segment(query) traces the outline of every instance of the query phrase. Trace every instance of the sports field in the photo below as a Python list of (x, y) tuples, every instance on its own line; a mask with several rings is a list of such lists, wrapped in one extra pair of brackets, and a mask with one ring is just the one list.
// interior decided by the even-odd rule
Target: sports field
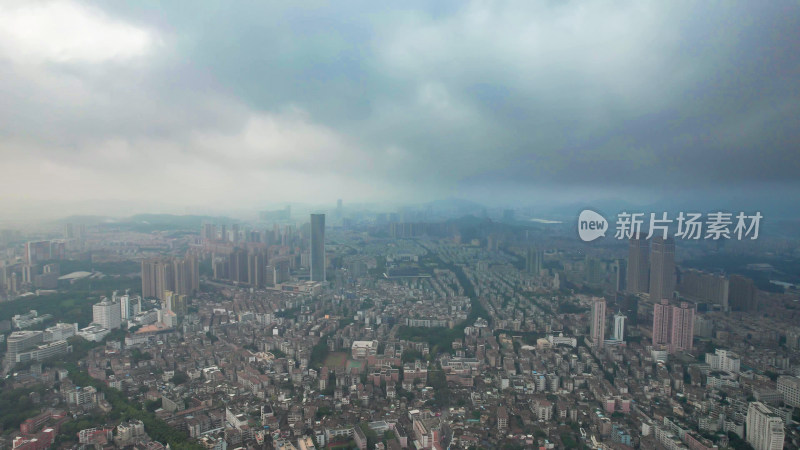
[(345, 369), (348, 356), (349, 354), (342, 352), (329, 353), (324, 362), (324, 366), (328, 367), (330, 369)]

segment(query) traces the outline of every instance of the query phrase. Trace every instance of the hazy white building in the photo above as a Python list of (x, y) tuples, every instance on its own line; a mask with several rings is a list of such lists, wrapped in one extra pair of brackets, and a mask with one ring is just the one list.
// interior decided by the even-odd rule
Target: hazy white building
[(93, 305), (93, 322), (109, 330), (120, 328), (121, 324), (121, 311), (120, 304), (112, 302), (107, 298), (103, 298), (100, 303)]
[(614, 319), (613, 340), (620, 341), (624, 341), (625, 324), (626, 316), (619, 312), (614, 315)]
[(784, 441), (785, 437), (783, 420), (778, 416), (772, 412), (768, 406), (760, 402), (753, 402), (749, 404), (746, 420), (746, 441), (752, 445), (755, 450), (782, 450), (784, 447)]
[(727, 350), (717, 349), (714, 354), (708, 353), (705, 356), (705, 362), (709, 365), (712, 370), (721, 370), (734, 373), (739, 373), (741, 361), (739, 357), (734, 353)]

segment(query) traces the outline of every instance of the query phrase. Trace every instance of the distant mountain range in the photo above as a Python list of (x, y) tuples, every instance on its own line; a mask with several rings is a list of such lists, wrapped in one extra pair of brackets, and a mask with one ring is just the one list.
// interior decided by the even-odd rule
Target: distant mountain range
[(236, 221), (227, 217), (215, 216), (187, 215), (159, 214), (138, 214), (129, 217), (119, 218), (104, 216), (80, 216), (82, 215), (71, 216), (55, 221), (56, 224), (79, 223), (89, 226), (105, 225), (113, 227), (128, 228), (141, 228), (165, 230), (175, 230), (184, 229), (199, 230), (203, 222), (231, 223)]
[[(573, 221), (583, 209), (592, 209), (609, 218), (623, 211), (649, 213), (668, 212), (671, 218), (681, 211), (706, 213), (718, 211), (753, 213), (760, 210), (766, 220), (800, 218), (800, 196), (788, 195), (779, 192), (751, 191), (741, 190), (734, 192), (717, 191), (699, 194), (689, 193), (664, 197), (648, 204), (637, 204), (622, 198), (609, 198), (576, 203), (541, 205), (520, 205), (510, 208), (517, 211), (516, 220), (520, 224), (534, 218), (552, 220)], [(53, 222), (54, 224), (81, 223), (91, 226), (106, 224), (127, 227), (174, 229), (199, 229), (204, 221), (223, 223), (234, 223), (239, 221), (223, 216), (159, 214), (138, 214), (128, 217), (117, 217), (97, 215), (74, 215)], [(489, 216), (499, 220), (507, 206), (486, 204), (457, 197), (451, 197), (438, 200), (399, 207), (398, 211), (417, 213), (427, 221), (439, 221), (474, 216), (474, 220), (482, 220)]]

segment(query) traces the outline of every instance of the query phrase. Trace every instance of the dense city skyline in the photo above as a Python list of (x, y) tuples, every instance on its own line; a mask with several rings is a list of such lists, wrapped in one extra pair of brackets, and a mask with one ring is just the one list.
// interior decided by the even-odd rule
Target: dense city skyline
[(300, 2), (0, 0), (0, 330), (0, 449), (25, 450), (562, 450), (800, 450), (800, 1), (759, 2), (483, 0), (419, 2)]
[(665, 227), (666, 234), (644, 232), (613, 241), (582, 242), (575, 223), (532, 223), (522, 211), (504, 209), (498, 219), (464, 217), (442, 221), (453, 210), (428, 208), (381, 212), (351, 208), (341, 199), (330, 214), (301, 212), (291, 207), (260, 211), (256, 220), (235, 221), (222, 217), (149, 216), (147, 221), (82, 223), (79, 218), (41, 230), (0, 228), (0, 341), (5, 340), (0, 395), (10, 397), (29, 385), (47, 409), (19, 400), (0, 410), (0, 421), (11, 428), (0, 440), (19, 450), (72, 449), (77, 444), (134, 445), (137, 450), (223, 448), (239, 445), (290, 450), (350, 446), (362, 449), (544, 447), (614, 450), (663, 448), (706, 450), (739, 449), (771, 450), (800, 443), (800, 332), (798, 310), (797, 240), (764, 229), (757, 239), (689, 239)]

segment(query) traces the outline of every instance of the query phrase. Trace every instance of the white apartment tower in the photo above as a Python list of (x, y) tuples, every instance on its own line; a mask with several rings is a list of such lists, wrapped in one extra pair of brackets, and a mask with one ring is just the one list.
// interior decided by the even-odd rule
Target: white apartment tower
[(93, 305), (93, 323), (96, 323), (109, 330), (120, 328), (121, 324), (121, 311), (120, 304), (111, 302), (108, 298), (103, 298), (100, 303)]
[(753, 402), (749, 404), (746, 420), (746, 441), (751, 444), (755, 450), (782, 450), (784, 447), (784, 441), (785, 437), (783, 420), (772, 412), (766, 404), (759, 402)]
[(625, 324), (626, 316), (619, 312), (614, 315), (614, 319), (613, 340), (618, 341), (624, 341)]

